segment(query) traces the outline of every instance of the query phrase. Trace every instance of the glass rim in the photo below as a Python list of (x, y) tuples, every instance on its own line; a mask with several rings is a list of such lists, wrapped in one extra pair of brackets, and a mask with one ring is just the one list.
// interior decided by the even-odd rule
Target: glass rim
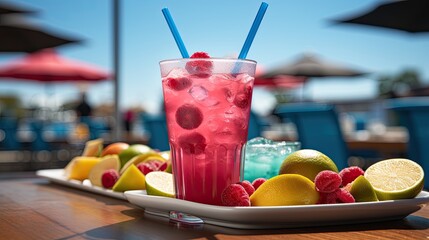
[(207, 61), (218, 61), (235, 62), (248, 63), (252, 64), (256, 64), (258, 63), (254, 60), (248, 59), (226, 58), (179, 58), (177, 59), (168, 59), (159, 61), (159, 63), (160, 65), (165, 64), (181, 62), (194, 61), (198, 60)]

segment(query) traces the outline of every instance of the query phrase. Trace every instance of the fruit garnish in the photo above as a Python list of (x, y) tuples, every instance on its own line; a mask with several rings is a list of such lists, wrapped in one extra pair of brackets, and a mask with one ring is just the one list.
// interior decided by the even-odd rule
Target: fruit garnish
[(188, 78), (184, 77), (180, 77), (178, 78), (168, 78), (166, 79), (167, 83), (167, 86), (174, 90), (179, 91), (183, 90), (191, 86), (192, 85), (192, 81)]
[(251, 103), (252, 93), (252, 87), (248, 85), (246, 85), (244, 89), (240, 92), (237, 93), (233, 101), (236, 106), (240, 108), (246, 108)]
[(91, 170), (101, 159), (102, 158), (94, 157), (90, 157), (78, 156), (73, 158), (70, 162), (65, 168), (65, 177), (68, 179), (72, 179), (82, 181), (88, 178), (89, 174)]
[(151, 195), (169, 197), (174, 198), (175, 196), (174, 186), (173, 181), (173, 175), (170, 173), (158, 171), (148, 173), (145, 177), (147, 195)]
[(331, 193), (336, 191), (340, 186), (342, 182), (342, 180), (339, 174), (335, 172), (329, 170), (325, 170), (320, 172), (316, 176), (314, 181), (316, 188), (317, 191), (321, 193)]
[(252, 183), (253, 187), (254, 187), (255, 191), (259, 188), (259, 186), (266, 182), (266, 179), (264, 178), (259, 178), (255, 179)]
[(107, 169), (109, 170), (105, 170), (102, 175), (101, 178), (102, 187), (109, 189), (113, 187), (120, 177), (120, 176), (117, 170), (113, 169)]
[(306, 177), (314, 182), (314, 179), (318, 173), (324, 170), (330, 170), (338, 173), (338, 169), (334, 162), (326, 155), (318, 151), (310, 149), (303, 149), (294, 152), (285, 158), (279, 170), (279, 174), (299, 174)]
[(251, 183), (249, 181), (245, 180), (241, 182), (236, 183), (239, 184), (245, 189), (249, 196), (250, 196), (254, 193), (255, 189)]
[(342, 186), (346, 186), (347, 184), (352, 182), (358, 177), (365, 174), (364, 173), (364, 172), (360, 167), (356, 166), (350, 166), (352, 167), (345, 168), (340, 171), (339, 175), (341, 176), (342, 180)]
[(332, 192), (330, 193), (320, 193), (320, 196), (318, 201), (317, 204), (333, 204), (337, 203), (337, 194), (336, 192)]
[[(213, 63), (211, 61), (207, 60), (189, 60), (191, 61), (187, 62), (186, 67), (185, 67), (189, 73), (195, 76), (202, 78), (206, 78), (210, 76), (212, 72)], [(190, 56), (191, 59), (196, 58), (201, 59), (206, 58), (210, 58), (210, 57), (207, 53), (203, 52), (196, 52)]]
[(378, 199), (374, 189), (369, 181), (363, 176), (360, 176), (357, 178), (350, 184), (349, 191), (352, 195), (354, 198), (356, 202), (363, 202), (378, 201)]
[(364, 175), (366, 179), (370, 182), (374, 189), (379, 200), (389, 200), (413, 198), (419, 194), (423, 188), (424, 182), (424, 172), (421, 166), (412, 160), (398, 158), (396, 159), (388, 159), (377, 162), (367, 168)]
[(142, 144), (135, 144), (128, 147), (128, 148), (124, 150), (119, 153), (119, 157), (121, 162), (122, 169), (126, 164), (126, 163), (134, 157), (138, 155), (144, 154), (147, 153), (154, 152), (154, 150), (147, 146)]
[(242, 185), (238, 184), (231, 184), (223, 190), (221, 197), (222, 204), (225, 206), (249, 206), (251, 205), (248, 193), (246, 191)]
[(129, 146), (129, 144), (122, 142), (115, 142), (110, 144), (104, 148), (101, 154), (102, 157), (108, 155), (118, 154), (122, 151), (128, 148)]
[(252, 206), (274, 206), (295, 205), (316, 204), (319, 199), (319, 193), (316, 191), (314, 183), (309, 179), (301, 175), (297, 174), (282, 174), (269, 179), (264, 183), (254, 192), (250, 198)]
[(189, 104), (184, 104), (178, 108), (175, 115), (176, 121), (178, 125), (185, 129), (189, 130), (197, 128), (202, 123), (203, 119), (203, 115), (199, 108), (193, 105)]
[(80, 156), (96, 157), (100, 156), (101, 151), (102, 153), (103, 148), (103, 144), (104, 140), (100, 138), (98, 139), (91, 140), (86, 142), (85, 145), (83, 152)]
[(116, 171), (119, 171), (120, 167), (120, 161), (118, 155), (108, 155), (104, 157), (101, 160), (93, 166), (88, 176), (88, 178), (93, 186), (103, 187), (102, 181), (102, 177), (103, 173), (107, 170), (112, 169)]
[(191, 132), (193, 133), (181, 135), (178, 139), (178, 143), (185, 153), (192, 154), (199, 154), (203, 153), (206, 147), (206, 141), (205, 137), (201, 135), (202, 134), (195, 132)]
[(163, 163), (155, 160), (151, 161), (150, 159), (149, 161), (145, 161), (138, 164), (137, 163), (137, 168), (145, 175), (146, 175), (151, 172), (156, 171), (158, 171), (159, 168), (162, 164)]
[(337, 199), (337, 203), (351, 203), (355, 202), (355, 200), (353, 196), (346, 190), (342, 188), (340, 188), (335, 192), (336, 194)]
[(150, 152), (146, 153), (143, 153), (136, 156), (131, 159), (121, 168), (120, 173), (122, 174), (128, 167), (132, 165), (136, 165), (136, 166), (140, 163), (148, 161), (155, 161), (159, 162), (159, 166), (160, 165), (166, 161), (159, 153), (155, 152)]
[(132, 165), (126, 169), (112, 188), (113, 191), (124, 192), (124, 191), (133, 190), (144, 190), (146, 189), (145, 182), (145, 175), (142, 173), (140, 171), (135, 165)]

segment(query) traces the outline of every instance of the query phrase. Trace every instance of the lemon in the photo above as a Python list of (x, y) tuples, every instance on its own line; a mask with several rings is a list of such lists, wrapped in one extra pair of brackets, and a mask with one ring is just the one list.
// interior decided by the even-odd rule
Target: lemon
[(113, 191), (122, 192), (124, 192), (130, 190), (144, 190), (146, 189), (145, 182), (145, 175), (134, 165), (129, 166), (117, 181), (112, 188)]
[(161, 171), (155, 171), (148, 173), (145, 177), (147, 194), (150, 195), (169, 197), (173, 198), (175, 197), (175, 193), (173, 179), (173, 175), (170, 173), (165, 172)]
[(120, 166), (120, 161), (118, 155), (107, 155), (103, 157), (102, 157), (100, 161), (93, 166), (89, 173), (88, 178), (93, 186), (103, 187), (102, 186), (102, 176), (105, 171), (111, 169), (118, 171)]
[(320, 172), (324, 170), (330, 170), (338, 173), (338, 169), (334, 162), (329, 157), (322, 153), (318, 151), (310, 149), (302, 149), (292, 153), (284, 159), (280, 168), (279, 174), (299, 174), (304, 176), (313, 181), (316, 175)]
[(415, 162), (408, 159), (396, 158), (398, 159), (389, 159), (380, 161), (372, 165), (366, 170), (364, 175), (373, 186), (379, 200), (389, 200), (413, 198), (419, 194), (423, 188), (424, 184), (424, 172), (421, 166)]
[(378, 201), (378, 199), (375, 191), (373, 187), (369, 181), (363, 176), (360, 176), (354, 180), (351, 184), (350, 192), (355, 199), (356, 202), (363, 202)]
[(313, 182), (309, 179), (301, 175), (295, 174), (283, 174), (271, 178), (264, 183), (251, 195), (250, 200), (252, 206), (274, 206), (293, 205), (297, 205), (316, 204), (319, 199), (319, 193), (315, 190), (315, 186)]

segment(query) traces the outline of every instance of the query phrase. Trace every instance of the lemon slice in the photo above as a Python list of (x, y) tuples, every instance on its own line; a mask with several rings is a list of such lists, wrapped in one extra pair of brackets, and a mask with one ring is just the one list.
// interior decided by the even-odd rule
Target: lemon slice
[(378, 162), (370, 166), (365, 172), (364, 177), (370, 182), (374, 189), (379, 200), (389, 200), (413, 198), (419, 194), (423, 188), (424, 184), (424, 172), (421, 166), (415, 162), (408, 159), (396, 158), (398, 159), (389, 159)]
[(170, 173), (159, 171), (155, 171), (148, 173), (145, 177), (147, 194), (150, 195), (161, 196), (174, 198), (175, 197), (175, 193), (173, 179), (173, 175)]
[(260, 186), (250, 197), (251, 205), (254, 206), (273, 206), (296, 205), (316, 204), (319, 199), (319, 193), (315, 189), (315, 184), (309, 179), (301, 175), (297, 174), (282, 174), (269, 179)]

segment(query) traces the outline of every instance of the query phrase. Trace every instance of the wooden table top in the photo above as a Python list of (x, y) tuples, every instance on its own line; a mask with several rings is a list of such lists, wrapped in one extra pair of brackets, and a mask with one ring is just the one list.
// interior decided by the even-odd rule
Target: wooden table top
[(0, 174), (0, 239), (142, 239), (259, 239), (334, 239), (342, 240), (363, 239), (429, 239), (429, 210), (428, 206), (402, 220), (363, 224), (345, 225), (339, 226), (268, 230), (244, 230), (227, 228), (206, 224), (192, 227), (171, 222), (167, 219), (144, 214), (143, 210), (124, 201), (86, 192), (56, 184), (43, 179), (32, 176), (22, 175), (16, 178), (10, 178), (11, 174), (5, 176)]

